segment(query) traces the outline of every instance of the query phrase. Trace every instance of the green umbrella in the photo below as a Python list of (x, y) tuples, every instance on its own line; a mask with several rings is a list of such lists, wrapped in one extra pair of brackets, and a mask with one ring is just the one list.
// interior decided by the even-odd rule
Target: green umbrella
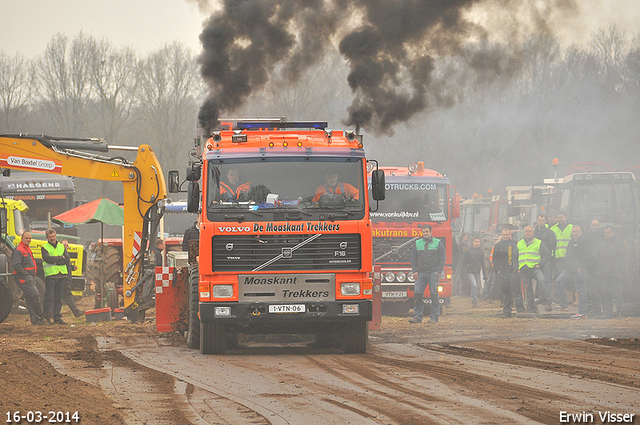
[(116, 203), (106, 198), (101, 198), (64, 212), (53, 217), (52, 220), (58, 223), (70, 225), (88, 224), (95, 223), (101, 223), (109, 225), (118, 225), (122, 226), (124, 223), (124, 210)]

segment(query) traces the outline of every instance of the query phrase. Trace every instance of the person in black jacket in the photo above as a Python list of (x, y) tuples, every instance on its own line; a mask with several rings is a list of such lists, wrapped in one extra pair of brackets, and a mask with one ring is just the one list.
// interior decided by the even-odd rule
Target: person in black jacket
[(623, 299), (621, 289), (621, 283), (624, 278), (624, 273), (626, 269), (626, 250), (624, 244), (616, 236), (611, 226), (605, 226), (603, 230), (604, 239), (598, 248), (596, 262), (598, 273), (598, 280), (603, 298), (603, 312), (607, 318), (613, 317), (613, 304), (615, 301), (616, 309), (616, 314), (619, 316), (623, 314)]
[(32, 239), (30, 232), (24, 231), (21, 237), (21, 241), (12, 253), (12, 263), (16, 283), (23, 293), (32, 325), (44, 325), (48, 324), (44, 317), (43, 309), (40, 303), (40, 295), (35, 283), (36, 267), (36, 263), (31, 250), (29, 246)]
[(548, 262), (542, 266), (542, 270), (545, 281), (544, 283), (538, 281), (538, 300), (535, 304), (543, 304), (547, 301), (553, 301), (552, 289), (553, 257), (557, 241), (555, 233), (548, 227), (547, 218), (544, 214), (539, 214), (534, 228), (534, 237), (541, 240), (549, 252), (551, 256)]
[(411, 323), (422, 323), (424, 305), (423, 300), (424, 293), (428, 284), (430, 294), (431, 304), (431, 311), (429, 323), (438, 323), (440, 312), (438, 288), (440, 276), (442, 275), (446, 259), (446, 253), (444, 245), (438, 238), (432, 237), (431, 232), (432, 228), (429, 224), (422, 227), (422, 238), (415, 241), (412, 251), (411, 261), (412, 271), (415, 279), (414, 296), (414, 317), (408, 320)]
[[(74, 317), (78, 318), (84, 314), (84, 311), (80, 310), (77, 306), (73, 297), (71, 285), (72, 285), (72, 272), (77, 270), (77, 266), (72, 265), (70, 257), (65, 257), (65, 262), (68, 271), (68, 275), (63, 286), (63, 299), (64, 303), (68, 306), (74, 316)], [(67, 253), (69, 248), (69, 243), (67, 239), (63, 239), (61, 242), (64, 246)]]
[(164, 264), (164, 259), (165, 243), (163, 239), (159, 238), (156, 241), (156, 246), (154, 250), (155, 267), (162, 267)]
[(466, 250), (461, 261), (461, 265), (471, 285), (471, 289), (472, 307), (477, 307), (478, 293), (478, 289), (481, 283), (480, 272), (486, 278), (487, 274), (485, 266), (484, 253), (480, 247), (481, 241), (479, 236), (474, 236), (472, 242), (472, 247)]
[(558, 291), (565, 292), (566, 284), (572, 282), (577, 293), (579, 302), (578, 311), (576, 315), (571, 316), (572, 319), (582, 319), (587, 317), (588, 302), (588, 298), (586, 282), (586, 274), (589, 264), (591, 256), (589, 244), (582, 236), (582, 231), (581, 226), (576, 224), (572, 230), (572, 238), (567, 247), (564, 270), (556, 280), (556, 284)]
[(493, 246), (491, 257), (495, 275), (502, 294), (503, 310), (503, 314), (506, 319), (512, 317), (512, 307), (515, 299), (517, 313), (524, 313), (525, 309), (522, 301), (522, 297), (514, 297), (514, 294), (521, 293), (520, 279), (518, 273), (518, 251), (516, 242), (512, 240), (510, 231), (507, 227), (501, 231), (501, 240)]
[(182, 243), (182, 251), (189, 252), (189, 240), (199, 240), (200, 228), (199, 230), (201, 220), (199, 214), (197, 219), (192, 226), (185, 230), (185, 231)]

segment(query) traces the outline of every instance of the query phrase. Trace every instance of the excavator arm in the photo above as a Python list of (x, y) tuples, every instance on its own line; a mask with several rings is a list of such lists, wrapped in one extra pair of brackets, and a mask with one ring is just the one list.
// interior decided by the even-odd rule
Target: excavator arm
[[(158, 160), (150, 146), (142, 145), (137, 147), (121, 146), (109, 146), (103, 139), (74, 139), (19, 134), (21, 135), (0, 135), (0, 168), (23, 170), (122, 183), (124, 191), (123, 288), (125, 311), (128, 317), (137, 320), (138, 315), (153, 305), (154, 285), (154, 274), (152, 265), (147, 265), (144, 254), (157, 235), (158, 222), (164, 211), (164, 202), (167, 196), (164, 177)], [(94, 152), (109, 152), (109, 150), (138, 151), (134, 162), (130, 163), (121, 157), (110, 157)]]

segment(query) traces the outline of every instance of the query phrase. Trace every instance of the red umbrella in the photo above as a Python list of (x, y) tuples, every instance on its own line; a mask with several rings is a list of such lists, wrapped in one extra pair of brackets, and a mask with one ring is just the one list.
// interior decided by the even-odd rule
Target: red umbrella
[(51, 220), (64, 224), (69, 224), (73, 225), (95, 223), (101, 223), (109, 225), (118, 225), (122, 226), (124, 223), (124, 210), (116, 203), (106, 198), (101, 198), (77, 207), (55, 216)]

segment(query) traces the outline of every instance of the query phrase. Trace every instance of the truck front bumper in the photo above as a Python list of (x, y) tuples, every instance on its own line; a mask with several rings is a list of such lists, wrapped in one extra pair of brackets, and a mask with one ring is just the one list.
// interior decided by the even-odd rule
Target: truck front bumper
[[(205, 322), (212, 322), (223, 323), (245, 329), (251, 329), (253, 333), (314, 333), (328, 325), (354, 321), (371, 321), (373, 305), (372, 300), (343, 300), (327, 302), (301, 302), (305, 307), (305, 311), (297, 313), (270, 313), (269, 305), (276, 305), (280, 306), (293, 303), (264, 303), (260, 302), (246, 303), (200, 303), (200, 321)], [(226, 311), (224, 315), (220, 315), (221, 308)], [(344, 310), (353, 311), (348, 313)]]

